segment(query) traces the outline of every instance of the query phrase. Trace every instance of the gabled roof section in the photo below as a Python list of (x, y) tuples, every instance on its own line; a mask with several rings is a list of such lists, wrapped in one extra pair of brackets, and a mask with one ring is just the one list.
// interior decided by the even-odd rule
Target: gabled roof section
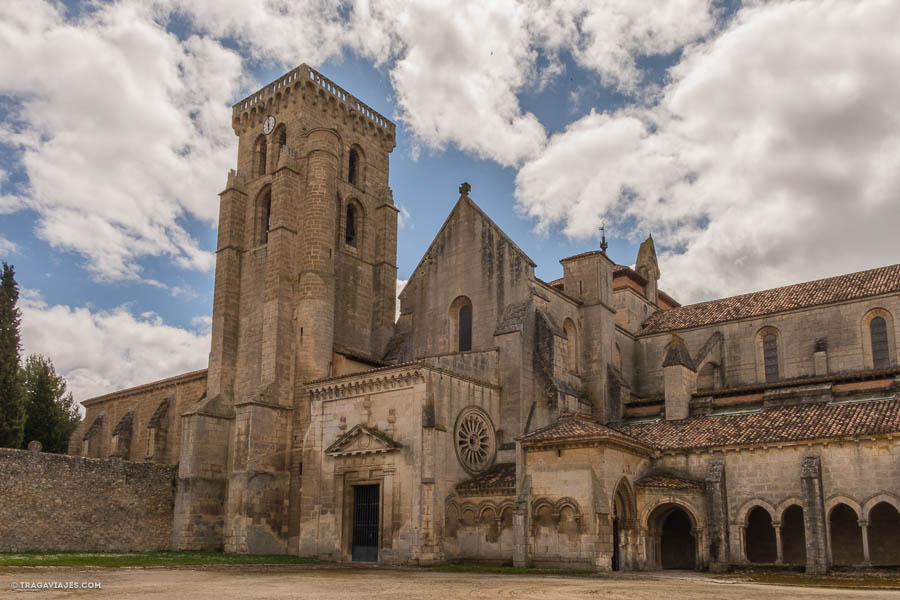
[(662, 474), (651, 474), (643, 477), (635, 482), (635, 487), (649, 489), (674, 490), (692, 490), (699, 491), (704, 489), (704, 482)]
[(766, 408), (759, 411), (741, 414), (700, 416), (679, 420), (661, 420), (649, 423), (615, 425), (616, 430), (661, 450), (692, 449), (794, 442), (821, 439), (869, 436), (883, 434), (900, 433), (900, 398), (841, 403), (814, 403)]
[(553, 423), (517, 438), (524, 446), (545, 445), (564, 442), (583, 441), (610, 441), (622, 443), (631, 446), (638, 446), (650, 451), (651, 447), (632, 436), (623, 433), (601, 424), (587, 417), (576, 415), (564, 415)]
[[(532, 267), (536, 267), (536, 263), (480, 208), (468, 195), (461, 195), (417, 265), (410, 276), (410, 282), (415, 278), (425, 261), (434, 250), (454, 216), (465, 206), (473, 210), (487, 223), (493, 228), (502, 239)], [(411, 286), (407, 285), (399, 296), (402, 297)]]
[(702, 326), (750, 317), (756, 317), (784, 311), (858, 299), (890, 293), (900, 292), (900, 263), (874, 269), (812, 281), (705, 302), (677, 307), (669, 310), (657, 312), (648, 319), (639, 335), (646, 335)]
[(385, 433), (373, 428), (358, 424), (341, 436), (330, 446), (326, 449), (325, 454), (336, 457), (383, 453), (390, 452), (402, 447)]

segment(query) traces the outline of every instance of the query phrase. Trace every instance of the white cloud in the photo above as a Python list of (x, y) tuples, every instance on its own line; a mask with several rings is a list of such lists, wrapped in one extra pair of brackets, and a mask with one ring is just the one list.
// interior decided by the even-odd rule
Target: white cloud
[(708, 297), (867, 268), (894, 261), (900, 250), (893, 217), (900, 208), (900, 83), (900, 50), (895, 36), (900, 27), (900, 3), (828, 1), (771, 3), (744, 9), (718, 38), (687, 48), (656, 106), (584, 117), (550, 140), (544, 152), (523, 166), (517, 177), (517, 199), (521, 210), (538, 219), (539, 229), (559, 225), (572, 237), (591, 236), (601, 219), (615, 220), (623, 229), (636, 222), (635, 236), (651, 232), (668, 250), (660, 255), (665, 288), (683, 301)]
[(6, 256), (11, 254), (18, 253), (18, 246), (13, 242), (9, 240), (2, 236), (0, 236), (0, 256)]
[(57, 248), (79, 252), (97, 278), (136, 279), (141, 272), (136, 260), (144, 256), (168, 256), (181, 268), (210, 270), (215, 256), (192, 239), (180, 222), (188, 216), (214, 224), (217, 214), (216, 194), (233, 159), (235, 145), (228, 104), (236, 93), (241, 74), (240, 58), (214, 41), (193, 37), (181, 42), (166, 32), (142, 3), (126, 2), (99, 6), (77, 22), (65, 21), (58, 6), (45, 2), (16, 0), (0, 14), (0, 90), (16, 99), (15, 124), (0, 128), (0, 142), (19, 149), (29, 182), (25, 197), (38, 216), (37, 233)]
[(47, 305), (33, 290), (22, 290), (19, 306), (22, 312), (21, 335), (25, 354), (39, 353), (50, 357), (57, 371), (66, 377), (69, 387), (78, 401), (106, 393), (206, 367), (210, 343), (209, 330), (191, 331), (168, 325), (156, 314), (134, 316), (125, 305), (105, 312), (62, 305)]

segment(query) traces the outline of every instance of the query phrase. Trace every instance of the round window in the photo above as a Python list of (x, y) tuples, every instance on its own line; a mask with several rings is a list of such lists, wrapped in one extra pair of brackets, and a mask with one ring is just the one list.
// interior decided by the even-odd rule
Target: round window
[(489, 417), (485, 412), (476, 407), (468, 407), (461, 412), (457, 420), (454, 439), (457, 456), (460, 463), (468, 472), (475, 474), (483, 471), (492, 466), (496, 455), (496, 437), (493, 426)]

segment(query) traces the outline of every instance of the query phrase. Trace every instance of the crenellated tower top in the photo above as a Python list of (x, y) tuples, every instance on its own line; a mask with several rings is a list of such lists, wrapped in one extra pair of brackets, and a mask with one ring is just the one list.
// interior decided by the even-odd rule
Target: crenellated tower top
[(280, 105), (302, 102), (321, 106), (323, 111), (331, 110), (344, 123), (354, 121), (368, 129), (383, 141), (390, 143), (392, 148), (396, 143), (396, 125), (363, 102), (306, 64), (301, 65), (233, 105), (233, 127), (237, 135), (262, 122), (266, 116)]

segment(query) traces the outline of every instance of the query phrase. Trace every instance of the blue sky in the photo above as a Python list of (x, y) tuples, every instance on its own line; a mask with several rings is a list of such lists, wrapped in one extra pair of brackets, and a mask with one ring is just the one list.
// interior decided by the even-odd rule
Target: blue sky
[(116, 3), (12, 0), (0, 19), (0, 259), (14, 264), (23, 293), (23, 339), (26, 352), (48, 353), (80, 399), (205, 366), (212, 302), (217, 196), (235, 159), (236, 141), (230, 129), (230, 105), (304, 61), (398, 124), (398, 144), (392, 155), (390, 185), (403, 215), (398, 244), (398, 280), (406, 280), (455, 202), (459, 183), (469, 181), (475, 201), (536, 261), (538, 276), (549, 281), (561, 275), (560, 258), (598, 247), (598, 226), (605, 222), (612, 259), (631, 265), (641, 240), (652, 231), (660, 257), (663, 289), (685, 303), (894, 263), (900, 249), (895, 229), (900, 190), (898, 3), (842, 1), (572, 0), (504, 0), (489, 4), (392, 1), (276, 5), (262, 0), (122, 0)]

